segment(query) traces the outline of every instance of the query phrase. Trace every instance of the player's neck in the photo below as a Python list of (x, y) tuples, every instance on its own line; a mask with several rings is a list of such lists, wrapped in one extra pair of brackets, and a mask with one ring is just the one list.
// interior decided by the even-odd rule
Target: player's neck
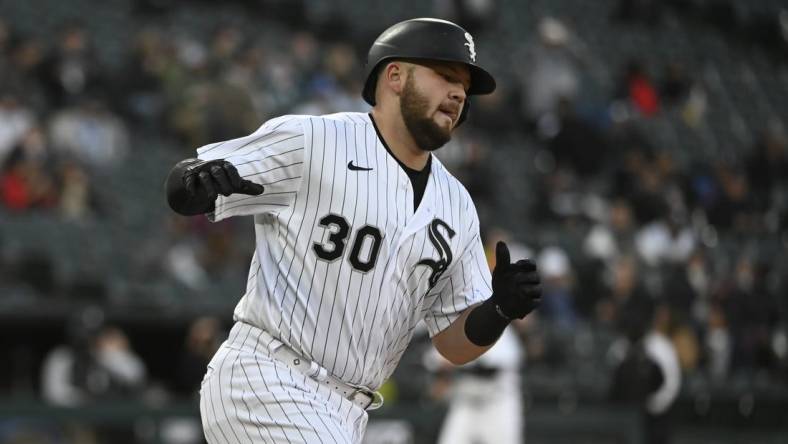
[(382, 142), (387, 145), (392, 154), (403, 164), (412, 169), (419, 171), (423, 170), (427, 164), (430, 154), (429, 152), (421, 149), (417, 144), (402, 120), (401, 115), (387, 112), (381, 109), (373, 108), (371, 113), (380, 135), (383, 139)]

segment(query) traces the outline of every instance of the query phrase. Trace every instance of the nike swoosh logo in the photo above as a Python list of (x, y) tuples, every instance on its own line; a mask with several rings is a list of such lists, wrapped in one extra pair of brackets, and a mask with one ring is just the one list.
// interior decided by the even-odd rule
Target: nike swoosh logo
[(349, 169), (353, 171), (370, 171), (374, 168), (370, 168), (358, 166), (354, 164), (352, 160), (348, 163), (348, 169)]

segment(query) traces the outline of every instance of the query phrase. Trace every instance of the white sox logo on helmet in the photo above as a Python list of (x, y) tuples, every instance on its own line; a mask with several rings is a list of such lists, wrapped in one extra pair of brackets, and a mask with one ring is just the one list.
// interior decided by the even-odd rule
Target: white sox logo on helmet
[(463, 45), (468, 47), (469, 51), (469, 55), (472, 62), (476, 63), (476, 57), (475, 44), (472, 37), (470, 33), (466, 32), (465, 32), (464, 36), (465, 36), (467, 42)]

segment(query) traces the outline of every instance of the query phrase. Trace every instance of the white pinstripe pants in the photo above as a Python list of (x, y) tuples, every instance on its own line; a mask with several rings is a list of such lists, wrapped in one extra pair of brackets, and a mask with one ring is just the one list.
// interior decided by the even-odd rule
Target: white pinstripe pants
[(210, 362), (200, 390), (200, 411), (205, 436), (209, 444), (264, 443), (302, 443), (343, 444), (360, 443), (368, 420), (367, 412), (352, 402), (342, 397), (332, 390), (273, 358), (267, 346), (260, 338), (260, 330), (243, 323), (236, 323), (229, 335)]

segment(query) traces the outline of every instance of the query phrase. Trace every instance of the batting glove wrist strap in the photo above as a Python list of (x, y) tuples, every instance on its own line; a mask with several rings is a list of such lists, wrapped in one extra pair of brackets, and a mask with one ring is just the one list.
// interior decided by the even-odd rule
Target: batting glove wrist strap
[(496, 312), (503, 320), (507, 321), (511, 321), (512, 319), (505, 314), (499, 304), (494, 304), (494, 307)]
[(478, 346), (483, 347), (488, 346), (496, 342), (510, 322), (509, 318), (502, 314), (492, 297), (480, 305), (474, 308), (468, 316), (465, 322), (464, 328), (465, 334), (469, 341)]

